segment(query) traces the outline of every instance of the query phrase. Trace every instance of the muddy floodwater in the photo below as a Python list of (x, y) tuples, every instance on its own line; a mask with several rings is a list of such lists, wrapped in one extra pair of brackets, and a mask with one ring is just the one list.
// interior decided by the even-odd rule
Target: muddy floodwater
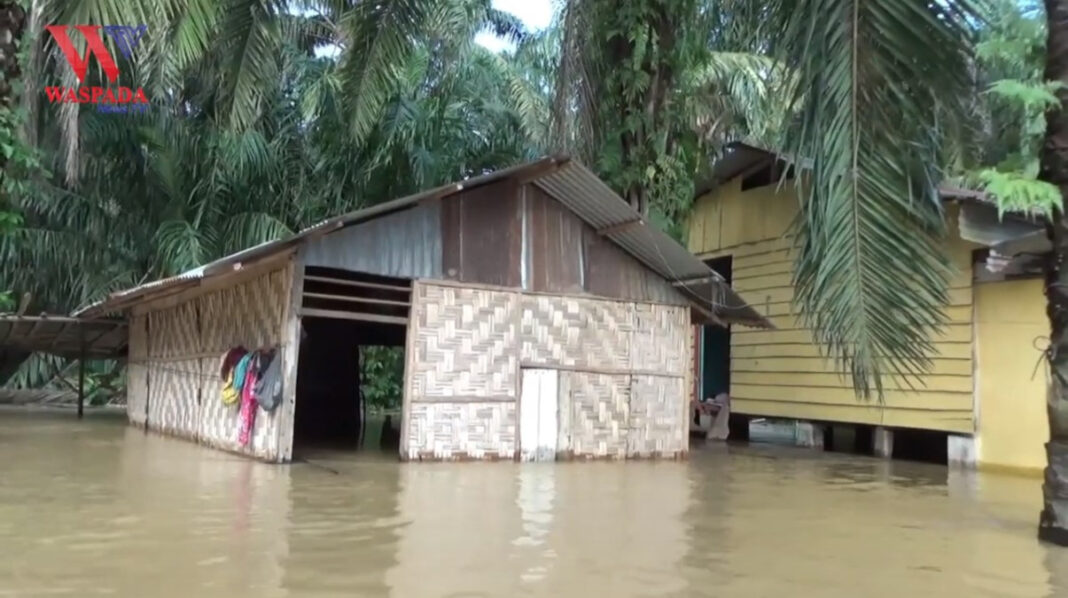
[(1038, 545), (1033, 534), (1040, 503), (1040, 479), (956, 474), (943, 467), (756, 445), (695, 448), (688, 463), (402, 464), (377, 452), (313, 454), (308, 465), (269, 466), (127, 428), (120, 418), (95, 415), (79, 423), (69, 415), (0, 412), (0, 596), (195, 596), (199, 597), (348, 596), (450, 597), (581, 596), (853, 597), (858, 596), (1068, 596), (1068, 550)]

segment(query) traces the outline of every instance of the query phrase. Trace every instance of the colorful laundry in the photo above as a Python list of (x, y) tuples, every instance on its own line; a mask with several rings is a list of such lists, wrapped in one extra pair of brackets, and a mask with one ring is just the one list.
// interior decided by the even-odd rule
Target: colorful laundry
[(272, 350), (260, 353), (258, 375), (254, 390), (254, 395), (260, 407), (267, 411), (275, 409), (282, 399), (282, 387), (281, 360), (278, 356), (276, 351)]
[(234, 405), (240, 400), (240, 392), (233, 387), (233, 369), (227, 374), (221, 393), (222, 404), (229, 406)]
[(223, 404), (228, 406), (239, 405), (238, 413), (240, 424), (238, 439), (240, 446), (246, 447), (251, 443), (258, 407), (268, 411), (275, 409), (282, 399), (282, 388), (281, 359), (277, 347), (264, 348), (252, 351), (239, 346), (229, 350), (220, 358), (220, 372), (223, 382), (221, 397)]
[(239, 391), (242, 391), (245, 380), (246, 382), (249, 365), (255, 354), (254, 351), (243, 356), (237, 363), (234, 368), (234, 388)]
[(252, 364), (247, 367), (241, 391), (241, 409), (240, 413), (241, 425), (239, 436), (239, 444), (242, 446), (248, 446), (251, 437), (256, 415), (257, 405), (254, 395), (254, 389), (256, 381), (256, 368), (254, 362), (258, 362), (258, 358), (254, 352), (249, 359)]
[(220, 378), (226, 380), (239, 360), (247, 354), (248, 350), (244, 346), (239, 346), (231, 349), (224, 354), (220, 363)]

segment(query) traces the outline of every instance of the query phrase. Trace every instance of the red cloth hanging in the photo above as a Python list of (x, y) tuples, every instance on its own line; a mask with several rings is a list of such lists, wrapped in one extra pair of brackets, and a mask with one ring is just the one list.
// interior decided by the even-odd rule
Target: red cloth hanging
[[(241, 427), (239, 437), (239, 442), (241, 446), (248, 446), (253, 428), (257, 409), (257, 404), (254, 394), (254, 388), (256, 381), (256, 372), (259, 367), (252, 367), (257, 364), (251, 364), (247, 369), (244, 383), (241, 393), (241, 408), (240, 412), (241, 422)], [(253, 357), (253, 361), (258, 361), (258, 355)]]

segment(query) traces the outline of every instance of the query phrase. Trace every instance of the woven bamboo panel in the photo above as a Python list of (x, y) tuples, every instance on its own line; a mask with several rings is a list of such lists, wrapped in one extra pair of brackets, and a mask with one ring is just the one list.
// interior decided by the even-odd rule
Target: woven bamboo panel
[(417, 284), (412, 320), (415, 330), (411, 380), (411, 395), (419, 401), (447, 400), (451, 397), (515, 397), (517, 392), (517, 366), (518, 342), (516, 329), (518, 300), (515, 293), (425, 284)]
[(688, 423), (684, 410), (687, 398), (684, 391), (684, 378), (642, 375), (633, 375), (631, 379), (630, 404), (630, 426), (627, 443), (627, 456), (644, 457), (654, 456), (673, 457), (684, 453), (688, 430)]
[(127, 373), (127, 401), (126, 405), (128, 418), (135, 425), (144, 426), (147, 418), (148, 392), (147, 359), (148, 355), (147, 316), (141, 315), (130, 318), (129, 341)]
[(201, 375), (199, 361), (193, 358), (182, 358), (195, 354), (198, 349), (197, 316), (195, 306), (187, 303), (149, 314), (149, 357), (148, 366), (149, 392), (148, 427), (168, 434), (192, 438), (196, 437), (200, 406), (199, 401)]
[(691, 366), (690, 359), (690, 329), (687, 307), (638, 303), (633, 305), (633, 329), (628, 344), (630, 348), (630, 370), (635, 371), (652, 371), (684, 377)]
[(578, 372), (564, 372), (567, 378), (566, 387), (569, 393), (568, 400), (571, 406), (570, 436), (572, 453), (577, 456), (622, 458), (626, 456), (628, 438), (630, 402), (630, 376), (597, 374)]
[(201, 352), (211, 356), (201, 358), (201, 366), (206, 374), (202, 380), (203, 401), (198, 427), (198, 435), (202, 443), (231, 450), (242, 450), (262, 458), (274, 459), (278, 449), (280, 410), (270, 413), (258, 409), (250, 447), (241, 447), (238, 440), (241, 425), (239, 405), (227, 406), (221, 402), (222, 381), (218, 375), (221, 355), (232, 347), (242, 345), (249, 349), (271, 346), (280, 342), (288, 295), (288, 278), (292, 269), (287, 267), (261, 276), (240, 285), (219, 290), (196, 299), (201, 319)]
[[(225, 288), (197, 297), (171, 308), (148, 312), (149, 331), (146, 355), (140, 360), (146, 373), (148, 427), (164, 433), (195, 439), (205, 444), (233, 450), (240, 450), (261, 458), (274, 459), (278, 451), (280, 414), (259, 411), (250, 447), (241, 448), (238, 443), (240, 423), (237, 407), (225, 407), (221, 402), (221, 381), (218, 375), (220, 357), (231, 347), (241, 345), (251, 349), (275, 345), (280, 342), (292, 268), (287, 266), (235, 286)], [(130, 382), (136, 384), (137, 368), (131, 367)]]
[(579, 367), (616, 370), (624, 372), (630, 369), (630, 339), (632, 328), (632, 308), (628, 303), (563, 296), (535, 295), (523, 295), (521, 300), (522, 312), (520, 329), (521, 347), (520, 360), (526, 365)]
[(409, 421), (408, 458), (445, 460), (454, 459), (513, 459), (516, 449), (516, 404), (512, 402), (495, 402), (491, 403), (412, 403)]

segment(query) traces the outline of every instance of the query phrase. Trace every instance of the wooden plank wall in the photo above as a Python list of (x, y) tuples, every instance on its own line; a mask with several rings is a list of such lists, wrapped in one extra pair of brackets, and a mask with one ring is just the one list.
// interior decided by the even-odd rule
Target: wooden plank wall
[(522, 248), (521, 218), (517, 182), (505, 180), (479, 187), (442, 201), (441, 210), (442, 242), (442, 269), (446, 279), (519, 288), (522, 282), (520, 268)]
[(530, 184), (519, 186), (517, 182), (507, 180), (476, 188), (443, 200), (441, 206), (442, 248), (442, 270), (445, 279), (551, 293), (586, 294), (607, 298), (684, 305), (688, 302), (670, 283), (651, 271), (609, 240), (602, 236), (549, 194)]
[(583, 292), (602, 297), (680, 305), (684, 305), (688, 302), (670, 283), (644, 266), (611, 241), (601, 235), (558, 201), (534, 185), (526, 185), (522, 191), (528, 216), (526, 228), (529, 250), (530, 272), (528, 289), (538, 292)]
[(697, 201), (689, 230), (690, 250), (704, 259), (733, 255), (733, 285), (743, 298), (771, 320), (778, 329), (765, 332), (734, 326), (731, 339), (731, 384), (732, 406), (739, 413), (765, 416), (884, 425), (971, 433), (974, 429), (973, 403), (972, 246), (956, 234), (956, 211), (952, 207), (948, 216), (952, 231), (946, 248), (958, 270), (951, 283), (950, 304), (946, 311), (949, 323), (935, 342), (932, 370), (915, 391), (903, 380), (890, 380), (885, 404), (861, 403), (855, 398), (849, 378), (838, 373), (833, 363), (821, 357), (811, 331), (800, 322), (792, 307), (793, 257), (786, 234), (797, 210), (796, 194), (789, 184), (780, 189), (773, 185), (742, 191), (738, 178)]

